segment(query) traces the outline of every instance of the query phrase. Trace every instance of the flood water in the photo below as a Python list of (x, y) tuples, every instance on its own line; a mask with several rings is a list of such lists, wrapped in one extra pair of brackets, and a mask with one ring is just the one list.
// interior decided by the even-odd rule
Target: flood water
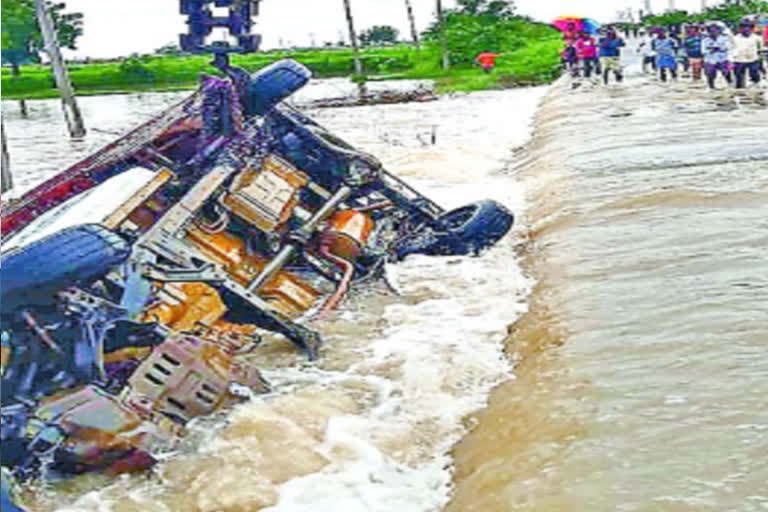
[[(400, 295), (393, 294), (381, 285), (357, 291), (336, 315), (314, 326), (326, 335), (320, 361), (311, 365), (287, 343), (269, 340), (254, 360), (276, 390), (222, 416), (193, 424), (190, 439), (175, 453), (167, 454), (150, 476), (142, 475), (113, 481), (98, 475), (66, 482), (40, 484), (27, 495), (34, 511), (252, 511), (264, 508), (271, 511), (339, 510), (350, 511), (439, 511), (449, 499), (451, 486), (451, 448), (468, 430), (463, 418), (484, 405), (491, 388), (512, 377), (511, 363), (503, 354), (506, 326), (524, 312), (532, 281), (525, 277), (516, 252), (517, 237), (511, 236), (481, 258), (444, 258), (414, 257), (389, 269), (389, 279)], [(351, 142), (380, 157), (388, 167), (449, 208), (480, 199), (496, 198), (518, 213), (524, 210), (524, 189), (502, 173), (514, 149), (527, 141), (530, 121), (544, 88), (460, 96), (429, 103), (311, 111), (312, 115)], [(31, 103), (32, 118), (24, 121), (13, 115), (14, 103), (4, 105), (12, 160), (18, 183), (35, 183), (80, 157), (112, 137), (94, 129), (87, 140), (76, 144), (50, 135), (62, 126), (57, 103), (49, 101)], [(112, 131), (124, 130), (181, 97), (176, 94), (148, 94), (139, 96), (83, 98), (82, 105), (91, 126)]]
[[(308, 364), (287, 345), (271, 339), (256, 361), (276, 390), (221, 416), (194, 423), (189, 440), (148, 474), (111, 480), (95, 475), (59, 484), (38, 484), (30, 508), (41, 511), (382, 511), (762, 511), (768, 509), (768, 326), (768, 111), (758, 94), (711, 93), (686, 83), (663, 86), (632, 71), (624, 86), (571, 88), (567, 79), (549, 88), (461, 95), (432, 103), (321, 110), (310, 113), (344, 138), (381, 158), (385, 165), (449, 208), (487, 197), (503, 201), (520, 215), (514, 232), (481, 258), (412, 258), (388, 271), (399, 296), (381, 287), (358, 291), (335, 316), (313, 326), (327, 334), (320, 362)], [(110, 139), (111, 135), (92, 132), (82, 143), (56, 142), (55, 132), (62, 124), (56, 102), (32, 102), (32, 119), (16, 119), (11, 103), (2, 106), (18, 183), (32, 184)], [(146, 95), (82, 99), (90, 125), (121, 132), (180, 96)], [(526, 125), (534, 115), (532, 139)]]
[(529, 201), (525, 224), (530, 227), (526, 265), (536, 282), (530, 301), (530, 312), (513, 325), (508, 345), (516, 364), (515, 377), (492, 394), (489, 409), (479, 414), (479, 427), (456, 448), (458, 491), (448, 511), (762, 511), (768, 509), (768, 263), (768, 116), (763, 91), (711, 92), (686, 80), (668, 86), (640, 75), (636, 60), (629, 59), (629, 79), (624, 86), (572, 88), (567, 79), (551, 88), (537, 113), (534, 138), (510, 176), (523, 182)]

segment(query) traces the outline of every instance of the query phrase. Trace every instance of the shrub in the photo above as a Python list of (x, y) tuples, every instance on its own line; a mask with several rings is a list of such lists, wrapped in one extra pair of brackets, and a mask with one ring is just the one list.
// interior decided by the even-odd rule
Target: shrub
[(122, 60), (119, 65), (118, 70), (124, 78), (127, 83), (133, 84), (150, 83), (154, 81), (155, 75), (153, 71), (148, 67), (146, 62), (136, 57), (129, 57)]

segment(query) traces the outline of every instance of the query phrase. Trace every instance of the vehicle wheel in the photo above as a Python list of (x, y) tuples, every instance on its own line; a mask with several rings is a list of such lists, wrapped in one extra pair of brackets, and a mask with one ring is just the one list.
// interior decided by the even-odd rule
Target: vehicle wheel
[(514, 216), (510, 211), (500, 204), (491, 200), (485, 200), (456, 209), (446, 213), (436, 220), (431, 228), (415, 234), (397, 248), (398, 259), (402, 259), (409, 254), (418, 253), (432, 255), (456, 255), (477, 254), (484, 249), (492, 246), (502, 238), (511, 228), (514, 222)]
[(276, 62), (252, 74), (247, 84), (245, 103), (247, 115), (264, 115), (276, 105), (305, 85), (311, 77), (311, 71), (303, 65), (291, 59), (285, 59)]
[(100, 225), (88, 224), (65, 229), (46, 237), (4, 257), (0, 271), (2, 309), (4, 314), (18, 306), (43, 302), (50, 302), (50, 295), (63, 288), (97, 279), (127, 259), (131, 251), (130, 245), (121, 237)]
[(438, 245), (448, 244), (448, 251), (444, 254), (468, 254), (472, 252), (477, 253), (484, 249), (492, 246), (508, 233), (514, 222), (514, 216), (509, 210), (499, 203), (491, 200), (486, 200), (465, 206), (449, 212), (440, 217), (436, 222), (435, 234), (438, 239)]

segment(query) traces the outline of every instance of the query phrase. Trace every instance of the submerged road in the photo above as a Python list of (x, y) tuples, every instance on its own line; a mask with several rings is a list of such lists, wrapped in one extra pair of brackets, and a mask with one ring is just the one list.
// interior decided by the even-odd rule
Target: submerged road
[[(329, 339), (319, 364), (306, 365), (288, 345), (259, 352), (257, 363), (278, 391), (217, 417), (198, 422), (179, 451), (166, 454), (154, 472), (115, 480), (98, 475), (34, 487), (27, 500), (32, 511), (111, 511), (342, 512), (683, 511), (687, 512), (764, 511), (768, 505), (768, 419), (766, 412), (768, 389), (768, 264), (764, 254), (768, 241), (768, 112), (763, 91), (709, 91), (688, 81), (663, 85), (640, 73), (637, 57), (629, 48), (626, 83), (607, 87), (564, 79), (548, 89), (488, 92), (445, 98), (429, 104), (350, 108), (312, 112), (322, 123), (360, 147), (381, 157), (387, 166), (448, 207), (487, 197), (502, 200), (520, 215), (516, 232), (482, 258), (414, 258), (391, 269), (399, 297), (376, 288), (353, 296), (339, 313), (318, 326)], [(22, 187), (29, 187), (178, 99), (178, 95), (147, 94), (83, 99), (84, 110), (102, 130), (77, 143), (51, 137), (51, 124), (62, 126), (57, 102), (31, 102), (29, 121), (13, 117), (14, 104), (2, 104), (15, 164)], [(531, 141), (525, 127), (539, 101)]]
[(623, 84), (606, 87), (564, 78), (551, 88), (537, 111), (533, 139), (510, 173), (524, 182), (531, 207), (526, 214), (530, 231), (526, 266), (537, 281), (527, 314), (512, 326), (507, 348), (516, 361), (515, 378), (492, 393), (489, 408), (477, 415), (478, 427), (455, 449), (457, 491), (448, 511), (661, 511), (668, 512), (763, 511), (768, 509), (768, 366), (768, 258), (768, 118), (765, 89), (709, 91), (685, 78), (667, 85), (640, 73), (638, 58), (630, 48), (624, 60), (628, 77)]

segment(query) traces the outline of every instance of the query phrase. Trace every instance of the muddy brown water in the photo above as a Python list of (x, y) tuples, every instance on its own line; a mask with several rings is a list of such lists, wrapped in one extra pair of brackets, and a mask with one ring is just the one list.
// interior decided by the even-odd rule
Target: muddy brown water
[[(604, 89), (586, 84), (573, 91), (566, 80), (550, 88), (464, 95), (429, 104), (335, 109), (312, 114), (348, 140), (381, 157), (385, 164), (449, 207), (490, 196), (512, 207), (519, 215), (516, 231), (482, 258), (414, 258), (389, 270), (399, 297), (380, 287), (358, 291), (333, 318), (317, 326), (328, 338), (320, 363), (309, 365), (279, 340), (270, 340), (257, 361), (277, 391), (219, 416), (194, 423), (186, 443), (166, 455), (153, 473), (110, 480), (97, 476), (37, 485), (28, 495), (34, 510), (87, 511), (439, 511), (760, 511), (768, 508), (768, 267), (764, 253), (768, 240), (768, 114), (758, 94), (711, 93), (684, 83), (666, 86), (633, 74), (624, 86)], [(94, 99), (108, 126), (124, 129), (171, 98), (163, 95)], [(35, 138), (21, 136), (39, 129), (38, 145), (58, 114), (55, 103), (46, 103), (49, 113), (31, 121), (14, 120), (3, 105), (13, 153), (28, 154)], [(34, 170), (54, 158), (72, 161), (72, 148), (53, 149)], [(527, 122), (538, 102), (532, 138), (527, 144)]]
[(479, 426), (456, 447), (458, 491), (447, 511), (758, 511), (768, 509), (768, 263), (768, 115), (763, 90), (710, 92), (684, 81), (667, 86), (632, 72), (627, 86), (602, 88), (585, 83), (574, 91), (567, 80), (550, 89), (536, 116), (534, 138), (513, 174), (525, 184), (531, 204), (525, 215), (530, 229), (527, 265), (536, 281), (528, 313), (512, 326), (508, 346), (516, 362), (515, 379), (493, 391), (488, 409), (478, 415)]
[[(389, 279), (400, 295), (394, 295), (381, 285), (357, 290), (336, 315), (314, 326), (323, 332), (326, 340), (319, 363), (309, 364), (288, 344), (270, 338), (254, 359), (276, 391), (216, 417), (194, 422), (188, 439), (174, 451), (161, 454), (162, 461), (152, 473), (111, 480), (95, 474), (65, 482), (49, 482), (33, 485), (26, 494), (32, 510), (211, 511), (391, 510), (395, 506), (405, 511), (440, 510), (450, 497), (452, 460), (449, 451), (468, 429), (464, 417), (483, 406), (492, 387), (512, 377), (511, 365), (502, 352), (507, 325), (524, 312), (532, 281), (525, 276), (516, 253), (517, 237), (511, 236), (481, 258), (442, 258), (414, 257), (389, 269)], [(388, 167), (447, 207), (458, 207), (476, 199), (497, 198), (518, 213), (524, 211), (524, 190), (502, 172), (514, 149), (528, 140), (528, 124), (544, 89), (464, 95), (423, 104), (320, 110), (312, 113), (318, 120), (355, 144), (381, 157)], [(12, 103), (3, 105), (17, 182), (29, 187), (112, 138), (110, 132), (121, 131), (178, 99), (180, 95), (149, 95), (82, 99), (82, 105), (93, 129), (87, 140), (76, 143), (52, 136), (61, 127), (57, 102), (31, 103), (31, 120), (19, 120)], [(83, 214), (82, 207), (67, 210)], [(512, 120), (506, 112), (518, 112)]]

